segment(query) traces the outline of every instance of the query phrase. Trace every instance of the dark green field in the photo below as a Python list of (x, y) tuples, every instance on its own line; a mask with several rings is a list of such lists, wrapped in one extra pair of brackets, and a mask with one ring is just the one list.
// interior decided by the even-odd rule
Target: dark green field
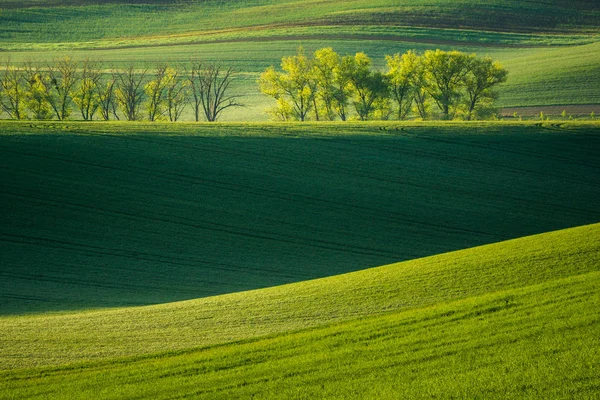
[(238, 291), (327, 276), (403, 260), (599, 221), (600, 131), (596, 125), (539, 126), (534, 124), (366, 125), (176, 125), (52, 123), (47, 124), (3, 123), (0, 146), (3, 162), (1, 204), (2, 285), (0, 309), (6, 314), (159, 303)]

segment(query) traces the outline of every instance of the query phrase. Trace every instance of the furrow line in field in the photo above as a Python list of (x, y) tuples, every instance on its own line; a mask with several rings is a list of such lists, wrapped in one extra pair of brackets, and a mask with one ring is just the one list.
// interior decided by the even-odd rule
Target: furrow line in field
[[(600, 169), (600, 164), (595, 164), (583, 163), (579, 160), (571, 157), (562, 156), (555, 153), (551, 155), (547, 154), (540, 154), (539, 152), (510, 149), (504, 146), (491, 145), (480, 143), (476, 144), (471, 142), (461, 142), (430, 136), (420, 135), (419, 139), (427, 141), (431, 141), (465, 147), (474, 148), (488, 149), (500, 151), (506, 153), (520, 155), (526, 155), (529, 157), (541, 159), (551, 159), (556, 160), (570, 164), (589, 168)], [(596, 139), (596, 136), (586, 135), (587, 137)], [(546, 142), (544, 146), (549, 146)]]
[[(456, 160), (461, 164), (465, 161), (471, 163), (486, 165), (490, 166), (494, 170), (503, 170), (518, 173), (525, 173), (553, 179), (564, 182), (575, 183), (596, 188), (600, 188), (600, 184), (589, 180), (581, 180), (576, 177), (566, 177), (546, 172), (542, 172), (530, 169), (522, 168), (517, 168), (488, 161), (460, 156), (454, 155), (448, 155), (451, 153), (438, 153), (433, 151), (410, 149), (406, 147), (399, 148), (395, 147), (382, 145), (377, 147), (372, 147), (362, 144), (361, 147), (368, 147), (374, 150), (379, 150), (384, 149), (393, 152), (401, 152), (413, 155), (418, 155), (426, 159), (435, 159), (443, 161)], [(493, 146), (473, 145), (448, 141), (443, 142), (454, 145), (476, 147), (495, 150), (522, 155), (530, 155), (525, 153), (518, 153), (504, 150)], [(581, 164), (576, 164), (589, 168), (595, 168), (600, 169), (600, 166), (592, 166)], [(538, 158), (548, 159), (551, 157), (544, 157), (538, 156)]]
[[(186, 175), (136, 167), (134, 168), (121, 168), (86, 162), (82, 162), (64, 158), (30, 153), (12, 151), (13, 153), (30, 156), (50, 159), (62, 161), (70, 163), (79, 164), (112, 170), (125, 172), (129, 174), (134, 170), (145, 176), (149, 171), (157, 176), (172, 179), (173, 176), (188, 179), (188, 183), (212, 183), (237, 192), (242, 188), (248, 193), (265, 196), (265, 193), (270, 193), (270, 197), (277, 198), (288, 201), (293, 201), (303, 203), (308, 200), (317, 203), (322, 203), (337, 209), (351, 208), (362, 212), (367, 211), (376, 218), (381, 218), (381, 215), (389, 215), (394, 216), (396, 220), (412, 224), (438, 228), (452, 232), (462, 232), (488, 236), (499, 239), (507, 239), (499, 237), (494, 233), (460, 227), (452, 227), (440, 224), (429, 223), (412, 219), (401, 213), (392, 211), (369, 208), (348, 203), (344, 203), (290, 192), (286, 193), (264, 188), (257, 188), (248, 185), (238, 184)], [(386, 183), (390, 183), (447, 193), (448, 189), (440, 189), (438, 185), (425, 185), (412, 182), (404, 182), (396, 180), (378, 178), (377, 180)], [(335, 171), (335, 169), (331, 168), (329, 170)], [(451, 188), (452, 191), (457, 188)], [(475, 192), (467, 192), (471, 194)]]
[(133, 220), (138, 219), (144, 219), (159, 222), (184, 226), (196, 229), (201, 229), (216, 232), (264, 240), (300, 245), (304, 246), (350, 253), (364, 255), (387, 257), (393, 259), (400, 259), (401, 257), (395, 253), (391, 253), (384, 249), (377, 249), (355, 245), (350, 245), (330, 240), (320, 240), (298, 236), (290, 235), (279, 232), (272, 232), (264, 230), (250, 230), (243, 227), (206, 220), (201, 221), (189, 222), (181, 220), (174, 220), (172, 215), (155, 213), (152, 215), (148, 214), (142, 215), (116, 210), (107, 210), (96, 207), (72, 203), (70, 205), (93, 210), (111, 213), (118, 215), (129, 217)]
[(187, 258), (178, 257), (171, 255), (167, 256), (160, 254), (128, 250), (123, 250), (79, 243), (72, 241), (53, 239), (48, 238), (4, 233), (0, 232), (0, 241), (18, 244), (41, 246), (57, 249), (62, 249), (72, 251), (76, 251), (141, 261), (164, 262), (183, 267), (193, 267), (199, 264), (204, 264), (208, 266), (206, 269), (239, 273), (239, 271), (253, 270), (261, 274), (267, 273), (280, 275), (286, 278), (297, 278), (297, 275), (290, 275), (284, 274), (279, 270), (265, 268), (265, 269), (246, 266), (235, 266), (234, 264), (220, 263), (218, 268), (215, 263), (189, 257)]
[[(368, 174), (360, 170), (338, 167), (330, 167), (321, 163), (314, 162), (302, 161), (303, 164), (316, 166), (318, 171), (325, 171), (337, 173), (341, 172), (353, 177), (361, 177), (388, 184), (392, 183), (446, 193), (449, 191), (456, 191), (457, 187), (446, 186), (438, 184), (434, 185), (427, 185), (387, 178), (378, 175)], [(435, 158), (444, 161), (451, 159), (459, 160), (461, 165), (465, 161), (488, 165), (496, 169), (503, 169), (517, 173), (526, 173), (538, 175), (544, 177), (550, 177), (564, 182), (571, 183), (575, 181), (584, 185), (600, 188), (600, 186), (588, 181), (581, 181), (574, 178), (573, 179), (523, 168), (514, 168), (503, 165), (485, 161), (456, 156), (450, 156), (446, 153), (443, 154), (432, 152), (413, 150), (414, 154), (422, 153), (424, 158)], [(524, 203), (534, 203), (549, 206), (561, 210), (568, 209), (573, 212), (589, 214), (591, 211), (584, 209), (524, 199), (507, 197), (511, 200), (515, 200)], [(465, 189), (458, 190), (463, 193), (478, 197), (482, 195), (480, 191), (465, 191)], [(244, 153), (252, 155), (266, 157), (261, 153), (244, 151)], [(487, 195), (487, 197), (497, 199), (498, 193)], [(220, 150), (226, 154), (237, 154), (237, 152), (227, 152)], [(270, 155), (269, 158), (276, 158), (278, 157)], [(279, 157), (279, 159), (290, 160), (285, 158)], [(359, 145), (364, 147), (363, 142)], [(484, 232), (476, 232), (479, 233), (488, 234)]]

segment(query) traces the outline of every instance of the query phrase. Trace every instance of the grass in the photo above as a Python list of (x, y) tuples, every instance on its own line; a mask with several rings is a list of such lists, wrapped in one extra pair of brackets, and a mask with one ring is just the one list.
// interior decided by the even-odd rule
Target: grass
[(596, 179), (600, 166), (598, 124), (564, 124), (559, 127), (530, 124), (305, 124), (234, 124), (22, 123), (1, 123), (0, 148), (3, 160), (0, 226), (3, 286), (0, 309), (5, 314), (162, 303), (258, 288), (322, 277), (563, 228), (598, 222), (600, 189)]
[[(119, 398), (130, 397), (163, 398), (448, 398), (594, 398), (600, 385), (596, 368), (600, 359), (597, 342), (600, 331), (598, 286), (600, 282), (598, 240), (600, 224), (521, 239), (326, 279), (253, 292), (214, 299), (225, 303), (234, 300), (229, 310), (237, 310), (240, 299), (258, 298), (268, 304), (269, 292), (277, 291), (290, 302), (279, 307), (284, 312), (289, 309), (302, 313), (307, 300), (301, 289), (312, 288), (313, 310), (337, 313), (328, 300), (333, 299), (349, 308), (361, 308), (363, 300), (371, 301), (376, 311), (367, 317), (223, 345), (139, 357), (1, 372), (0, 377), (1, 398)], [(421, 300), (420, 308), (394, 307), (386, 310), (386, 304), (406, 301), (412, 291)], [(83, 313), (78, 316), (95, 332), (93, 315)], [(207, 306), (187, 301), (179, 305), (200, 311)], [(59, 317), (46, 317), (45, 330), (50, 331)], [(14, 322), (26, 322), (33, 317), (19, 317)], [(251, 332), (253, 325), (249, 318), (245, 327)], [(264, 316), (273, 318), (273, 313), (264, 309)], [(190, 317), (174, 320), (193, 322)], [(167, 330), (162, 338), (173, 338)]]
[(0, 1), (2, 24), (0, 39), (5, 42), (33, 43), (46, 42), (79, 42), (107, 38), (150, 36), (225, 29), (280, 25), (291, 26), (297, 25), (338, 26), (348, 25), (409, 26), (439, 28), (452, 28), (459, 26), (463, 28), (490, 31), (558, 33), (598, 33), (597, 19), (600, 15), (600, 10), (595, 2), (587, 1), (572, 2), (562, 1), (548, 1), (542, 6), (536, 1), (505, 1), (495, 0), (484, 4), (473, 0), (452, 1), (444, 0), (432, 6), (429, 1), (357, 0), (341, 2), (327, 2), (311, 0), (279, 1), (275, 0), (233, 1), (225, 2), (211, 1), (193, 2), (188, 4), (158, 1), (145, 4), (124, 4), (117, 2), (88, 2), (84, 5), (65, 2), (36, 2), (41, 6), (23, 7), (18, 1)]
[(258, 337), (262, 335), (286, 332), (364, 317), (421, 308), (456, 300), (519, 288), (597, 271), (600, 264), (600, 225), (596, 224), (489, 245), (321, 279), (252, 291), (160, 305), (106, 310), (23, 316), (0, 317), (0, 340), (3, 344), (0, 354), (0, 369), (17, 369), (36, 366), (64, 365), (78, 362), (127, 357), (206, 346)]

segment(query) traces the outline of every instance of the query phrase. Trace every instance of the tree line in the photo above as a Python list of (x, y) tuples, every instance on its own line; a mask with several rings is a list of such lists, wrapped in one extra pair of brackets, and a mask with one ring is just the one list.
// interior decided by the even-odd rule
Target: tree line
[(52, 119), (65, 120), (73, 117), (73, 112), (79, 114), (76, 118), (86, 120), (118, 120), (179, 121), (186, 107), (191, 107), (196, 121), (215, 121), (228, 108), (242, 106), (239, 95), (231, 94), (231, 87), (237, 72), (232, 68), (224, 68), (216, 64), (193, 61), (186, 67), (159, 62), (153, 69), (147, 67), (138, 69), (132, 62), (121, 69), (106, 68), (101, 61), (87, 59), (81, 62), (65, 57), (42, 66), (29, 62), (21, 66), (12, 65), (9, 59), (0, 71), (0, 112), (15, 120), (27, 119), (46, 120)]
[(391, 119), (404, 120), (410, 117), (424, 120), (433, 119), (449, 120), (454, 119), (487, 119), (497, 114), (493, 104), (496, 98), (495, 86), (507, 80), (507, 71), (497, 62), (488, 57), (481, 57), (456, 51), (429, 50), (420, 55), (413, 51), (386, 57), (387, 69), (384, 73), (373, 69), (372, 60), (364, 53), (360, 52), (353, 55), (341, 56), (330, 48), (319, 49), (311, 56), (307, 56), (303, 49), (299, 47), (297, 54), (281, 59), (281, 72), (272, 67), (267, 68), (258, 79), (261, 92), (275, 99), (275, 104), (268, 112), (276, 120), (346, 120), (350, 119), (369, 120), (386, 120)]

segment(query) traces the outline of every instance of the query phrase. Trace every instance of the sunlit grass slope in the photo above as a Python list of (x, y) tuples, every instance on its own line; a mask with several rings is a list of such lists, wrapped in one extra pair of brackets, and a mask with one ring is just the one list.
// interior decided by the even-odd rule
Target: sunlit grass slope
[(598, 221), (600, 217), (600, 185), (597, 179), (600, 168), (600, 131), (597, 124), (548, 125), (522, 124), (353, 124), (196, 125), (192, 124), (12, 123), (1, 123), (0, 153), (3, 160), (0, 223), (1, 279), (0, 309), (3, 314), (160, 303), (257, 288), (321, 277)]
[(600, 268), (600, 225), (596, 224), (480, 247), (332, 277), (254, 291), (154, 306), (83, 312), (0, 317), (0, 369), (45, 365), (64, 364), (78, 361), (104, 359), (203, 346), (314, 326), (364, 316), (422, 307), (497, 291), (511, 289), (595, 271)]
[[(600, 224), (535, 236), (310, 282), (172, 305), (63, 316), (1, 318), (2, 332), (21, 345), (4, 351), (16, 359), (16, 366), (33, 365), (37, 355), (41, 364), (49, 363), (45, 353), (56, 355), (71, 348), (71, 361), (77, 361), (82, 344), (95, 340), (98, 354), (119, 344), (116, 333), (104, 347), (95, 335), (102, 337), (108, 320), (136, 347), (146, 349), (145, 337), (156, 336), (162, 323), (161, 337), (165, 344), (192, 331), (209, 327), (222, 313), (232, 318), (215, 324), (216, 331), (238, 327), (241, 334), (230, 339), (248, 339), (229, 344), (147, 356), (55, 367), (0, 372), (0, 387), (3, 398), (335, 398), (495, 398), (499, 399), (548, 398), (589, 399), (597, 395), (600, 385), (597, 369), (600, 357), (597, 339), (600, 334), (600, 270)], [(316, 325), (312, 328), (249, 340), (259, 325), (281, 325), (281, 331)], [(145, 320), (151, 330), (123, 321), (135, 315), (136, 321)], [(83, 328), (92, 334), (73, 340), (72, 331)], [(66, 342), (49, 338), (58, 329), (64, 331)], [(41, 353), (31, 352), (26, 344), (39, 346)], [(200, 340), (186, 347), (206, 345)], [(39, 331), (27, 330), (37, 323)], [(212, 308), (220, 302), (222, 311)]]

